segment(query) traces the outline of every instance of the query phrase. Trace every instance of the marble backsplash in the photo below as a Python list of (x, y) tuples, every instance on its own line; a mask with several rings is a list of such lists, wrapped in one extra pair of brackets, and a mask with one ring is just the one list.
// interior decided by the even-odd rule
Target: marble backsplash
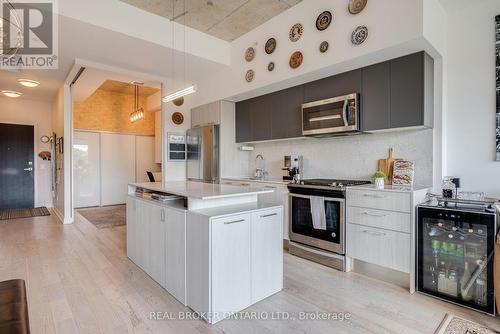
[(328, 138), (313, 138), (268, 142), (255, 144), (255, 150), (250, 154), (249, 161), (250, 173), (254, 172), (256, 165), (255, 157), (260, 153), (264, 158), (265, 169), (269, 172), (269, 178), (281, 178), (283, 174), (282, 169), (284, 155), (302, 155), (304, 160), (303, 178), (337, 178), (360, 179), (370, 179), (372, 174), (377, 170), (378, 160), (388, 157), (388, 147), (394, 147), (394, 157), (407, 159), (415, 161), (415, 184), (428, 186), (433, 184), (433, 129), (424, 130), (417, 130), (370, 134)]

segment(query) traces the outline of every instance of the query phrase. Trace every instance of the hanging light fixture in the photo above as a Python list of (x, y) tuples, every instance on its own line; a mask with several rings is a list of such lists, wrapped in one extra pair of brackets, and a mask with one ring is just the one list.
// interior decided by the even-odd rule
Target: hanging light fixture
[[(167, 103), (196, 92), (197, 90), (197, 86), (193, 84), (192, 85), (174, 92), (162, 98), (163, 102)], [(183, 30), (184, 38), (184, 82), (186, 79), (186, 38), (185, 34), (186, 32), (186, 17), (188, 12), (186, 10), (186, 1), (184, 0), (183, 3), (183, 10), (182, 15), (184, 18)], [(172, 16), (173, 16), (171, 20), (172, 24), (172, 48), (174, 47), (175, 43), (174, 42), (175, 37), (174, 26), (174, 21), (177, 16), (175, 14), (175, 1), (173, 1)], [(173, 70), (175, 69), (174, 62), (174, 53), (173, 48), (172, 50), (172, 59), (173, 67), (172, 65)]]
[(130, 121), (133, 123), (138, 121), (144, 118), (146, 116), (142, 107), (139, 108), (139, 86), (143, 84), (142, 83), (136, 82), (134, 82), (134, 110), (130, 115)]
[[(15, 8), (9, 0), (3, 0), (1, 2), (5, 9), (8, 7), (9, 14), (8, 16), (4, 13), (0, 20), (0, 55), (4, 61), (9, 59), (15, 56), (23, 44), (23, 27), (22, 22)], [(7, 26), (9, 27), (10, 34), (16, 33), (15, 43), (4, 45), (4, 41), (10, 41), (14, 40), (6, 34)]]

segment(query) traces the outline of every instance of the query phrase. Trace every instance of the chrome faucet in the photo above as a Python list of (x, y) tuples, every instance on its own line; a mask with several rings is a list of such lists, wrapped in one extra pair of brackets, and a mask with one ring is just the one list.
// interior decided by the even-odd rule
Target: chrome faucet
[[(265, 168), (264, 157), (260, 154), (258, 154), (255, 158), (256, 169), (255, 170), (254, 176), (257, 178), (261, 179), (265, 177), (268, 174), (266, 170), (265, 172)], [(261, 160), (260, 165), (260, 167), (258, 167), (258, 165), (257, 160), (259, 159)]]

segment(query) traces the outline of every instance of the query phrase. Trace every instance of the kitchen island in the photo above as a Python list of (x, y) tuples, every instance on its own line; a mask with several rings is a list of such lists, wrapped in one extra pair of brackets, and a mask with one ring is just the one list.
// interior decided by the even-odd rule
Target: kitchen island
[(259, 202), (256, 197), (261, 194), (272, 193), (274, 189), (204, 183), (189, 182), (135, 183), (129, 185), (127, 204), (127, 256), (178, 300), (189, 307), (210, 323), (215, 323), (283, 289), (283, 206)]

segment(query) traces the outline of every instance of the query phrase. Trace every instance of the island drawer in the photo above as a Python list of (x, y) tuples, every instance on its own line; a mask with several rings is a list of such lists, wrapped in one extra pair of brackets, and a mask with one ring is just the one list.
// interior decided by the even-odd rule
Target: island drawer
[(348, 237), (347, 248), (349, 257), (402, 272), (410, 273), (410, 234), (387, 230), (369, 227), (353, 224), (348, 224)]
[(353, 206), (365, 208), (369, 208), (410, 213), (411, 211), (411, 196), (409, 193), (381, 191), (354, 189), (348, 189), (347, 194), (347, 203), (349, 206)]
[(348, 223), (392, 230), (407, 233), (411, 233), (411, 216), (409, 213), (405, 213), (393, 211), (389, 211), (366, 208), (354, 207), (348, 207), (347, 212), (347, 219)]

